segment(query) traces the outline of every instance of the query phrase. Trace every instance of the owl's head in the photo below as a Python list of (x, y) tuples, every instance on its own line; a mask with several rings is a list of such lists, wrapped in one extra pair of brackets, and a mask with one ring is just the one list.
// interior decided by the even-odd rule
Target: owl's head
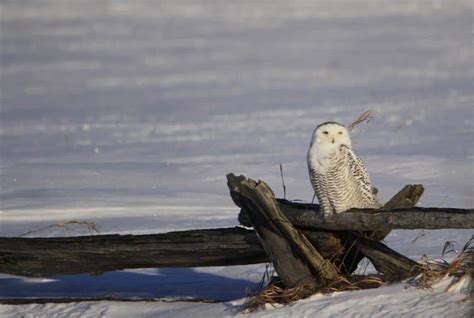
[(351, 148), (351, 140), (349, 132), (345, 126), (336, 122), (325, 122), (316, 127), (313, 134), (312, 138), (311, 145), (315, 144), (318, 148), (337, 149), (340, 145), (344, 145)]

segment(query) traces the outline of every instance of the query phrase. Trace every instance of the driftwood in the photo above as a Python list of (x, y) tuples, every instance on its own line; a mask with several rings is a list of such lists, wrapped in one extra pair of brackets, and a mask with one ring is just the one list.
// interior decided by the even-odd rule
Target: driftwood
[(296, 229), (281, 212), (278, 204), (273, 193), (268, 185), (262, 181), (258, 183), (242, 176), (238, 177), (232, 174), (227, 175), (229, 189), (236, 204), (247, 209), (251, 222), (266, 253), (274, 265), (279, 276), (288, 288), (314, 284), (316, 279), (324, 281), (336, 279), (339, 275), (334, 265), (323, 257), (303, 234)]

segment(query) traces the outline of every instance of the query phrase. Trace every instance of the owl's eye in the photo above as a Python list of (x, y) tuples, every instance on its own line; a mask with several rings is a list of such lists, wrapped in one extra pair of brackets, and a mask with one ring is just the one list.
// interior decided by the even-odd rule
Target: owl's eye
[(328, 135), (328, 131), (323, 131), (323, 134)]
[(337, 133), (340, 135), (342, 135), (344, 133), (341, 131)]

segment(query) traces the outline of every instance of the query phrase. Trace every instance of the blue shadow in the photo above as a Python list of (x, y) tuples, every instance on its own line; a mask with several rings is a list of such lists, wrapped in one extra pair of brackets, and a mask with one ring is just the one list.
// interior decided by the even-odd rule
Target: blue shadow
[(14, 276), (7, 276), (0, 279), (0, 298), (21, 298), (28, 297), (37, 298), (42, 297), (46, 298), (53, 297), (85, 297), (114, 296), (126, 298), (139, 297), (160, 297), (208, 299), (226, 301), (245, 297), (247, 288), (255, 289), (258, 283), (242, 279), (230, 278), (208, 273), (198, 272), (189, 268), (161, 268), (153, 272), (143, 273), (124, 271), (111, 272), (98, 275), (81, 275), (59, 276), (44, 278), (29, 278)]

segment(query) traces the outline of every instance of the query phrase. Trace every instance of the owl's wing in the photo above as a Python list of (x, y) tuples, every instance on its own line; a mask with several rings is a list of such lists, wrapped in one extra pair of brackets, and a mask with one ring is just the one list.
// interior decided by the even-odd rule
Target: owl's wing
[(326, 214), (328, 214), (331, 210), (330, 201), (329, 203), (328, 197), (326, 192), (325, 192), (328, 187), (325, 178), (315, 170), (311, 168), (309, 168), (309, 170), (310, 180), (314, 190), (319, 202), (321, 211)]
[(373, 193), (371, 184), (369, 176), (367, 171), (361, 159), (357, 156), (353, 150), (348, 147), (343, 145), (341, 147), (341, 151), (345, 157), (347, 161), (349, 170), (349, 178), (352, 179), (359, 189), (364, 197), (370, 202), (380, 205), (377, 201)]

